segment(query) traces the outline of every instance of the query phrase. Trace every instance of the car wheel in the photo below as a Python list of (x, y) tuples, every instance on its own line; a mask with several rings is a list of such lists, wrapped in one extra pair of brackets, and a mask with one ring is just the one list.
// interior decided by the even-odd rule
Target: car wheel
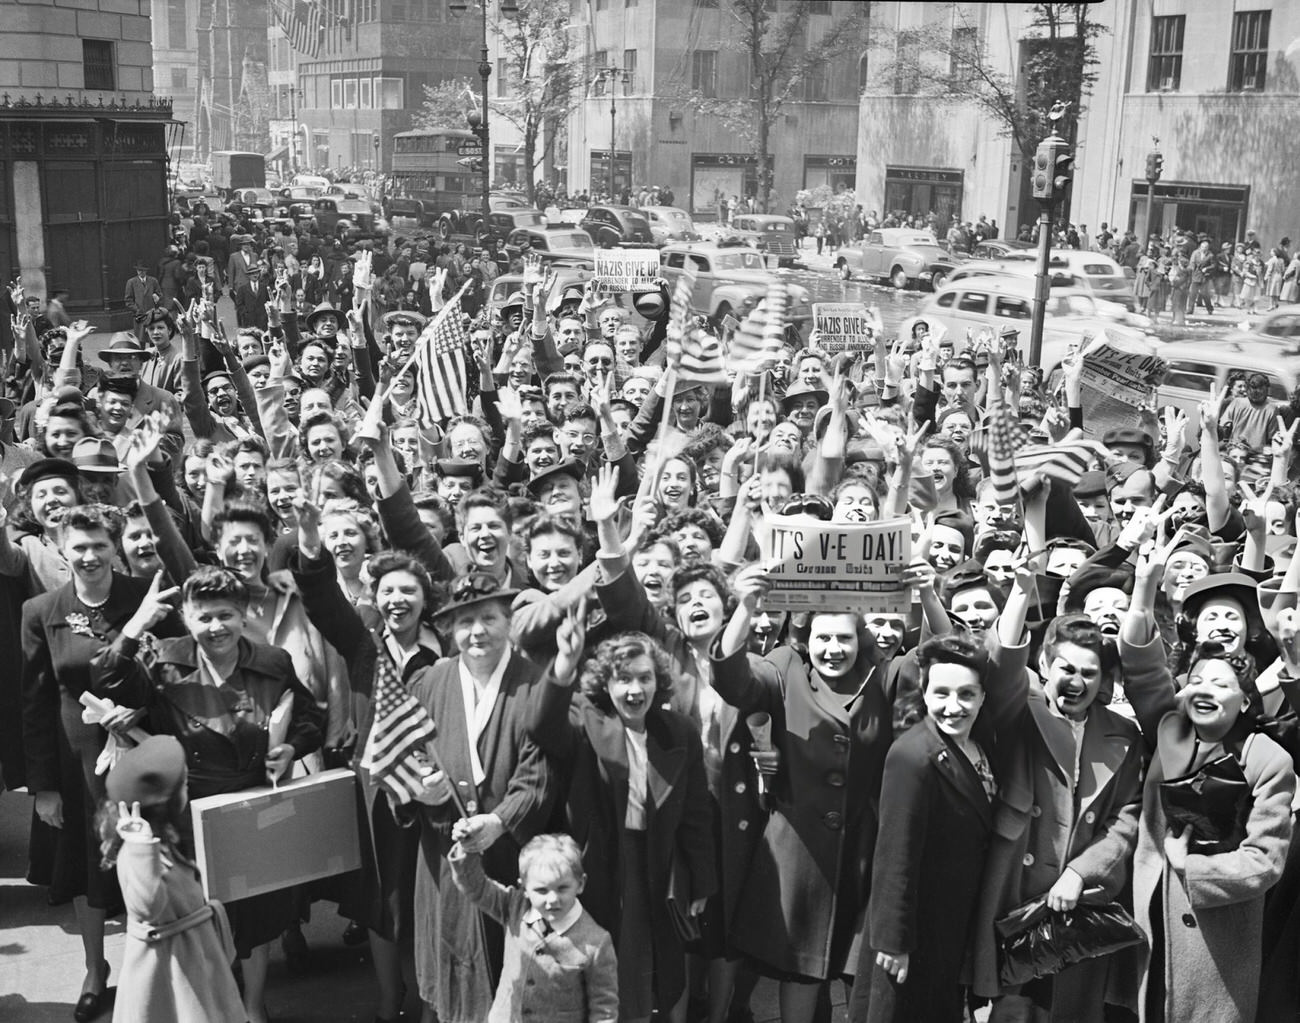
[(438, 227), (440, 236), (443, 241), (449, 241), (452, 234), (452, 227), (449, 218), (444, 218), (439, 221)]
[(895, 267), (891, 270), (889, 278), (891, 285), (895, 288), (900, 290), (905, 288), (908, 282), (908, 278), (904, 270), (899, 267)]
[(852, 277), (850, 266), (846, 260), (841, 259), (837, 262), (836, 267), (838, 275), (842, 281), (850, 281)]
[(942, 288), (946, 283), (948, 279), (948, 274), (945, 272), (938, 272), (932, 277), (931, 281), (932, 289), (936, 291)]

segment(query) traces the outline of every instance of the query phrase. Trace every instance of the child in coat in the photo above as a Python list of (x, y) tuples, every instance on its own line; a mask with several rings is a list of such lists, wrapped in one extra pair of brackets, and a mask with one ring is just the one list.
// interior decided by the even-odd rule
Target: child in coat
[(113, 1015), (114, 1023), (230, 1023), (247, 1019), (231, 967), (235, 950), (222, 904), (205, 901), (196, 866), (178, 850), (181, 819), (187, 805), (187, 773), (184, 749), (173, 736), (153, 736), (122, 756), (107, 775), (107, 799), (99, 815), (105, 869), (115, 865), (128, 916), (127, 937)]
[(590, 917), (578, 899), (586, 880), (577, 843), (567, 835), (539, 835), (526, 844), (519, 855), (519, 885), (508, 888), (486, 876), (478, 853), (461, 844), (467, 835), (461, 821), (452, 832), (456, 843), (447, 855), (454, 879), (461, 891), (506, 929), (502, 973), (487, 1023), (511, 1023), (527, 1016), (550, 1023), (618, 1023), (618, 965), (611, 936)]

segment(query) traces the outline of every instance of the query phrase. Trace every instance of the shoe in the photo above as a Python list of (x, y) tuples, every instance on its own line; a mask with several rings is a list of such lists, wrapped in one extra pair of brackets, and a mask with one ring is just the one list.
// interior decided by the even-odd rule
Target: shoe
[(281, 947), (286, 959), (286, 966), (291, 974), (300, 974), (308, 972), (311, 967), (311, 955), (305, 939), (300, 928), (295, 926), (284, 931), (281, 937)]
[(103, 965), (104, 981), (105, 990), (97, 993), (93, 992), (82, 993), (74, 1007), (73, 1018), (79, 1023), (87, 1023), (101, 1015), (107, 1005), (107, 982), (111, 967), (106, 961)]
[(350, 921), (342, 934), (342, 940), (344, 945), (348, 947), (354, 947), (368, 943), (368, 932), (366, 928), (356, 921)]

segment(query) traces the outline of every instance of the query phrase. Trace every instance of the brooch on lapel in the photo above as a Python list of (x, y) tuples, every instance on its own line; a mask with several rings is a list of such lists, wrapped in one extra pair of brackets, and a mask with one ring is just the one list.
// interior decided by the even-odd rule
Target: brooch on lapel
[(66, 621), (71, 630), (74, 634), (84, 636), (90, 638), (102, 638), (93, 629), (89, 619), (86, 615), (74, 612), (66, 615)]

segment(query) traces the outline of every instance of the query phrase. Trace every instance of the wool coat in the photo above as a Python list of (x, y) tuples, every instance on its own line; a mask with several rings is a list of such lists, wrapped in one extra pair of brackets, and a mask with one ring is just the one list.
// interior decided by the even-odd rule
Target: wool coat
[[(964, 754), (942, 734), (928, 715), (894, 743), (886, 758), (881, 796), (880, 829), (872, 875), (868, 940), (863, 940), (850, 1009), (850, 1020), (861, 1023), (962, 1023), (965, 1007), (961, 978), (968, 951), (984, 862), (992, 830), (992, 808), (978, 775)], [(874, 962), (876, 951), (910, 954), (909, 971), (905, 984), (898, 985)]]
[[(654, 708), (646, 718), (646, 839), (652, 949), (625, 949), (623, 954), (635, 957), (653, 953), (657, 1004), (674, 1006), (685, 987), (684, 950), (673, 923), (666, 897), (671, 891), (688, 902), (709, 897), (718, 890), (713, 840), (713, 812), (707, 789), (700, 738), (688, 719), (671, 711)], [(599, 709), (589, 698), (549, 678), (533, 687), (528, 732), (554, 762), (567, 783), (565, 829), (577, 841), (589, 870), (582, 902), (597, 924), (617, 935), (622, 911), (625, 866), (621, 853), (628, 798), (629, 767), (625, 729), (616, 712)]]
[[(724, 702), (718, 711), (716, 743), (722, 754), (719, 762), (709, 747), (704, 749), (706, 776), (719, 812), (719, 889), (725, 926), (730, 929), (739, 900), (742, 887), (768, 814), (758, 801), (755, 767), (749, 755), (754, 743), (744, 717), (730, 704)], [(627, 630), (641, 630), (660, 642), (673, 660), (677, 672), (673, 708), (690, 717), (699, 728), (699, 710), (700, 668), (682, 632), (652, 605), (632, 570), (626, 568), (596, 586), (596, 592), (607, 615), (606, 627), (611, 634)]]
[(1259, 988), (1265, 895), (1281, 876), (1292, 835), (1291, 805), (1297, 783), (1291, 758), (1275, 741), (1263, 734), (1248, 735), (1237, 757), (1251, 790), (1252, 804), (1244, 837), (1236, 850), (1213, 855), (1187, 854), (1183, 871), (1170, 866), (1163, 847), (1169, 833), (1158, 792), (1161, 782), (1186, 775), (1226, 752), (1223, 743), (1200, 742), (1190, 721), (1177, 705), (1172, 678), (1159, 635), (1143, 646), (1119, 643), (1125, 667), (1126, 691), (1153, 754), (1144, 789), (1140, 831), (1133, 869), (1134, 919), (1160, 947), (1150, 958), (1144, 954), (1138, 1018), (1146, 1023), (1152, 967), (1162, 970), (1163, 1023), (1255, 1023)]
[[(1052, 713), (1035, 674), (1026, 667), (1027, 647), (1004, 648), (990, 635), (992, 667), (986, 679), (987, 697), (983, 712), (992, 723), (998, 739), (993, 761), (1000, 787), (994, 803), (994, 827), (976, 921), (972, 984), (977, 995), (992, 997), (1005, 993), (998, 984), (995, 921), (1023, 902), (1046, 894), (1068, 867), (1082, 876), (1085, 890), (1102, 889), (1098, 899), (1115, 900), (1124, 889), (1136, 839), (1145, 748), (1133, 722), (1095, 701), (1089, 709), (1079, 750), (1068, 722)], [(1106, 1000), (1133, 1007), (1132, 970), (1114, 956), (1087, 960), (1056, 975), (1052, 981), (1053, 1020), (1101, 1023)], [(1078, 755), (1078, 781), (1073, 778)]]
[(242, 1002), (231, 968), (230, 949), (222, 940), (215, 922), (210, 920), (153, 943), (135, 935), (136, 927), (165, 925), (176, 921), (202, 908), (205, 901), (196, 869), (154, 839), (124, 841), (117, 857), (116, 870), (129, 920), (114, 1004), (114, 1023), (228, 1023), (246, 1018)]
[(460, 854), (449, 859), (455, 882), (468, 898), (505, 929), (503, 969), (487, 1023), (510, 1023), (529, 1018), (548, 1023), (617, 1023), (619, 1015), (617, 958), (611, 937), (584, 908), (577, 921), (561, 934), (539, 932), (528, 919), (529, 903), (526, 894), (516, 886), (509, 887), (487, 877), (478, 856)]
[(715, 691), (744, 716), (757, 711), (769, 712), (781, 766), (768, 798), (771, 812), (743, 887), (731, 934), (735, 948), (784, 975), (823, 980), (852, 972), (858, 960), (858, 941), (866, 906), (877, 831), (879, 799), (885, 758), (892, 740), (892, 700), (866, 646), (862, 636), (856, 677), (862, 680), (859, 694), (848, 704), (790, 647), (780, 647), (761, 659), (742, 650), (723, 657), (717, 640), (711, 651)]
[[(482, 858), (487, 875), (505, 884), (518, 876), (518, 851), (545, 828), (558, 789), (550, 763), (526, 731), (531, 686), (539, 680), (538, 669), (516, 652), (510, 651), (499, 694), (476, 746), (486, 777), (475, 786), (470, 761), (470, 737), (461, 688), (459, 655), (443, 659), (412, 682), (411, 693), (430, 715), (438, 728), (437, 757), (450, 782), (477, 806), (469, 812), (497, 814), (506, 831)], [(416, 877), (414, 906), (416, 970), (421, 1000), (433, 1006), (440, 1023), (480, 1023), (489, 1011), (502, 963), (503, 935), (500, 926), (487, 918), (455, 887), (446, 858), (457, 813), (452, 802), (439, 806), (419, 805), (420, 859)]]

